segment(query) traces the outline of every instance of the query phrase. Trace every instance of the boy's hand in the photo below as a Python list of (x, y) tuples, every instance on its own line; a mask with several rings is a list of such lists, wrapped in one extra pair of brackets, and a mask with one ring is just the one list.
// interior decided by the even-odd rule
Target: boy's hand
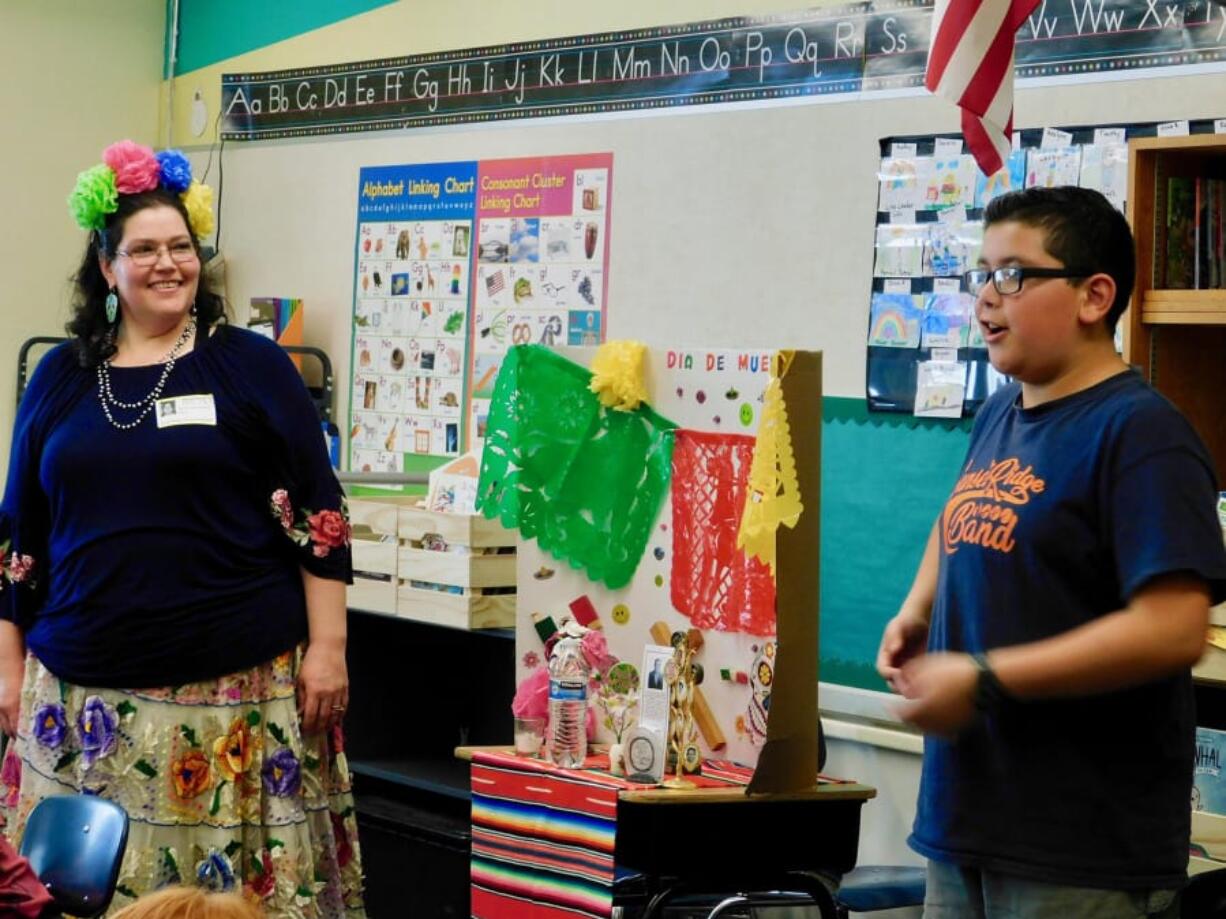
[(879, 673), (891, 688), (898, 692), (902, 691), (897, 682), (901, 668), (909, 661), (923, 654), (926, 648), (929, 626), (927, 619), (903, 610), (890, 620), (883, 633), (876, 664)]
[(974, 699), (980, 670), (968, 654), (940, 652), (921, 656), (904, 665), (896, 679), (897, 688), (908, 701), (897, 706), (897, 713), (902, 720), (919, 728), (925, 732), (951, 736), (971, 721), (975, 714)]

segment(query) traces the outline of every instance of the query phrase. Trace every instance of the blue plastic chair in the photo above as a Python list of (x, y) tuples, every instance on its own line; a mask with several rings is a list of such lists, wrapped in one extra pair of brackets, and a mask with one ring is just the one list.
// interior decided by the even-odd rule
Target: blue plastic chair
[(60, 910), (67, 914), (84, 919), (101, 915), (110, 905), (116, 886), (128, 836), (128, 818), (123, 809), (111, 801), (90, 795), (76, 794), (43, 799), (33, 810), (28, 818), (19, 853), (28, 859), (33, 870), (51, 894)]
[(845, 875), (835, 895), (839, 918), (844, 919), (850, 912), (859, 913), (923, 905), (926, 887), (926, 869), (922, 867), (902, 866), (873, 866), (858, 866)]

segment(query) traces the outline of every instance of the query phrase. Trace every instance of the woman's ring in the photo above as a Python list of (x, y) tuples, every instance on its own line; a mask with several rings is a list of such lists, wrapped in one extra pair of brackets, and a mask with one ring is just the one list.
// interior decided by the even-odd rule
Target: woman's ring
[(345, 711), (346, 706), (342, 705), (333, 705), (332, 710), (337, 712), (341, 712)]

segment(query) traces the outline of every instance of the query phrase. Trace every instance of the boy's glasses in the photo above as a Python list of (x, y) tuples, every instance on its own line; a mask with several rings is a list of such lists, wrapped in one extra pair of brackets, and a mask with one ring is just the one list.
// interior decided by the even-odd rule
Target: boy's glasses
[(968, 270), (963, 276), (969, 292), (972, 296), (978, 296), (983, 287), (991, 280), (997, 292), (1002, 295), (1010, 295), (1020, 292), (1025, 278), (1085, 278), (1099, 272), (1091, 269), (1051, 268), (1012, 266), (1007, 266), (991, 270), (979, 268)]
[(197, 258), (197, 253), (193, 244), (189, 241), (184, 240), (165, 245), (155, 245), (151, 243), (138, 243), (126, 250), (118, 250), (117, 254), (129, 258), (136, 266), (147, 267), (154, 265), (159, 259), (163, 248), (167, 251), (172, 261), (179, 264), (190, 262)]

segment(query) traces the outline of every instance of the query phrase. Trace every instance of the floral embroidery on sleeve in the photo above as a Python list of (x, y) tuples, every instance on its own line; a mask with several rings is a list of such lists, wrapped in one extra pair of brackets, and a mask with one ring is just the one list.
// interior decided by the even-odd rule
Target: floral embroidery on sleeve
[(298, 545), (304, 547), (310, 545), (314, 556), (321, 558), (327, 557), (333, 549), (343, 548), (350, 544), (351, 532), (346, 501), (342, 495), (340, 510), (326, 509), (314, 512), (304, 508), (295, 510), (285, 489), (277, 489), (271, 495), (270, 508), (273, 515), (280, 523), (287, 536)]
[(34, 560), (31, 556), (9, 551), (10, 544), (7, 540), (0, 543), (0, 591), (4, 588), (6, 583), (19, 584), (28, 582), (32, 583), (31, 575), (35, 564)]

